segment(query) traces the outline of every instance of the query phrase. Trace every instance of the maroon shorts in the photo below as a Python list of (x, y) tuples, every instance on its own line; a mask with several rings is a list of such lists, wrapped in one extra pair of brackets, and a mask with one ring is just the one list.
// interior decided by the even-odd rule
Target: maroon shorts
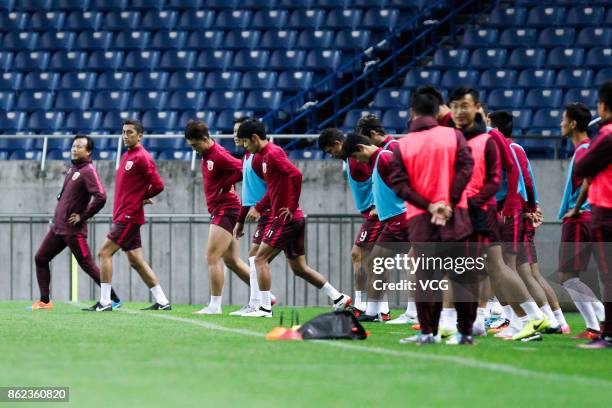
[(232, 208), (227, 209), (223, 209), (215, 211), (211, 214), (210, 225), (217, 225), (224, 229), (233, 234), (234, 228), (237, 222), (239, 215), (240, 209)]
[(140, 230), (141, 226), (140, 224), (128, 223), (113, 223), (107, 237), (109, 239), (119, 246), (124, 251), (129, 251), (140, 248), (142, 247)]
[(284, 251), (286, 258), (293, 258), (305, 255), (305, 218), (299, 218), (287, 222), (278, 217), (274, 217), (266, 228), (262, 242), (274, 248)]
[(377, 245), (385, 246), (384, 244), (410, 243), (408, 223), (405, 217), (405, 214), (401, 214), (384, 221), (383, 229), (376, 242)]
[(257, 226), (254, 233), (252, 237), (252, 244), (256, 245), (260, 245), (262, 241), (265, 231), (271, 220), (271, 215), (269, 214), (261, 215), (258, 221)]
[(382, 231), (384, 227), (384, 223), (382, 223), (376, 216), (372, 216), (365, 219), (354, 241), (354, 245), (358, 247), (365, 247), (370, 246), (376, 242)]
[(517, 266), (526, 263), (530, 265), (538, 262), (536, 248), (534, 240), (535, 234), (535, 229), (531, 223), (531, 221), (525, 218), (524, 223), (524, 230), (522, 244), (519, 246), (519, 250), (517, 256)]
[(570, 219), (564, 221), (562, 226), (561, 241), (559, 248), (559, 272), (571, 272), (578, 273), (582, 271), (586, 271), (591, 257), (593, 248), (591, 242), (591, 235), (590, 220), (576, 219)]
[(520, 245), (523, 241), (524, 229), (524, 219), (522, 211), (516, 210), (513, 215), (506, 217), (505, 222), (502, 222), (501, 229), (501, 236), (503, 243), (503, 251), (512, 254), (518, 254)]

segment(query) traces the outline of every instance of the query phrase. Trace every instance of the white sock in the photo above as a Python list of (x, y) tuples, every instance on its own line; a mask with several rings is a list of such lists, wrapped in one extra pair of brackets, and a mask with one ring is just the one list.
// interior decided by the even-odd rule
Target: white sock
[(321, 289), (322, 292), (326, 295), (333, 301), (337, 300), (342, 295), (328, 282), (326, 282)]
[(258, 308), (261, 301), (261, 297), (259, 289), (258, 284), (257, 274), (255, 266), (255, 256), (253, 256), (248, 259), (250, 271), (250, 276), (249, 280), (250, 288), (250, 293), (249, 306), (253, 308)]
[(476, 319), (474, 323), (474, 327), (476, 327), (480, 329), (484, 329), (485, 327), (485, 323), (487, 308), (478, 307), (477, 310), (477, 315)]
[(540, 309), (541, 310), (543, 314), (545, 314), (549, 321), (552, 327), (556, 327), (559, 326), (559, 322), (556, 319), (549, 304), (548, 303), (543, 305)]
[(502, 316), (507, 319), (510, 320), (512, 320), (513, 315), (513, 311), (512, 307), (508, 304), (509, 305), (502, 306)]
[(365, 310), (366, 306), (366, 301), (365, 303), (362, 299), (362, 294), (363, 296), (364, 292), (359, 290), (355, 290), (354, 305), (354, 307), (362, 311)]
[(409, 316), (416, 316), (417, 314), (416, 307), (416, 303), (413, 301), (408, 301), (406, 310), (405, 314)]
[(111, 290), (112, 284), (110, 283), (101, 283), (100, 302), (101, 305), (106, 306), (110, 304), (111, 304)]
[(382, 301), (380, 302), (376, 302), (378, 303), (377, 308), (377, 313), (387, 314), (390, 312), (388, 304), (388, 301)]
[(527, 315), (523, 316), (522, 318), (517, 315), (511, 307), (510, 306), (510, 310), (508, 312), (510, 317), (508, 318), (510, 321), (510, 325), (514, 330), (518, 331), (522, 330), (523, 326), (523, 321), (525, 318), (527, 322), (529, 319)]
[(517, 318), (520, 323), (520, 330), (528, 323), (530, 319), (528, 315), (526, 315), (522, 317)]
[(530, 319), (538, 320), (542, 320), (544, 315), (543, 314), (537, 305), (535, 301), (527, 301), (522, 303), (521, 302), (520, 306), (525, 312)]
[(262, 291), (264, 290), (260, 291), (261, 297), (261, 303), (260, 307), (261, 307), (267, 310), (271, 310), (272, 306), (271, 305), (271, 293), (268, 289), (268, 291)]
[(366, 309), (365, 314), (369, 316), (374, 316), (378, 314), (378, 301), (368, 300), (366, 307)]
[(602, 310), (603, 306), (591, 289), (578, 278), (572, 278), (562, 283), (565, 289), (566, 289), (584, 320), (587, 328), (598, 331), (600, 330), (599, 321), (601, 321), (600, 317), (597, 312), (597, 308), (601, 305)]
[(605, 321), (605, 309), (603, 303), (599, 301), (595, 301), (591, 303), (594, 310), (596, 316), (599, 321)]
[(211, 294), (210, 298), (209, 307), (212, 308), (217, 309), (221, 309), (222, 297), (223, 296), (212, 296)]
[(557, 308), (559, 309), (553, 311), (554, 315), (558, 322), (562, 327), (568, 325), (561, 308)]
[(164, 293), (160, 285), (159, 284), (149, 289), (151, 292), (156, 302), (157, 303), (161, 305), (167, 305), (169, 302)]
[(456, 329), (456, 324), (457, 316), (456, 309), (452, 308), (443, 308), (441, 312), (440, 321), (439, 325), (441, 329), (448, 331), (452, 331)]

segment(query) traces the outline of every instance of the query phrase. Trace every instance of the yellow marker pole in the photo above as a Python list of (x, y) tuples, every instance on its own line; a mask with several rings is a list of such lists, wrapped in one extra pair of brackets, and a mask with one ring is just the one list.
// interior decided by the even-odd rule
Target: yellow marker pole
[(74, 255), (72, 255), (71, 258), (71, 302), (75, 302), (74, 303), (78, 302), (78, 264), (76, 259)]

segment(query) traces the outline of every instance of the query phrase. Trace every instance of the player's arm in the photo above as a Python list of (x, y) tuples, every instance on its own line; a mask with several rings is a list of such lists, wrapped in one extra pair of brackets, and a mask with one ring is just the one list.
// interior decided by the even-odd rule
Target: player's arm
[(149, 188), (145, 196), (145, 199), (149, 199), (154, 197), (163, 191), (165, 186), (163, 180), (157, 171), (155, 164), (152, 160), (147, 160), (146, 163), (147, 168), (146, 169), (147, 176), (150, 182)]
[(580, 192), (575, 204), (574, 208), (568, 210), (562, 219), (577, 217), (580, 213), (580, 209), (587, 199), (589, 187), (589, 183), (588, 179), (584, 179), (582, 184), (580, 188)]
[(288, 199), (287, 203), (288, 210), (291, 215), (295, 212), (299, 205), (299, 199), (301, 194), (302, 182), (302, 174), (297, 167), (293, 165), (285, 154), (273, 155), (273, 164), (279, 173), (284, 174), (288, 181)]
[(229, 191), (235, 184), (239, 182), (243, 179), (242, 166), (242, 162), (238, 159), (228, 154), (223, 156), (223, 160), (219, 164), (221, 165), (221, 169), (225, 172), (224, 179), (223, 191)]
[(107, 194), (100, 180), (96, 171), (92, 167), (92, 170), (84, 172), (83, 173), (86, 190), (90, 194), (91, 198), (89, 203), (83, 214), (80, 214), (80, 221), (83, 222), (94, 216), (96, 214), (104, 207), (107, 199)]
[(529, 165), (527, 157), (523, 149), (516, 147), (518, 148), (514, 148), (521, 170), (525, 184), (526, 191), (529, 210), (532, 213), (536, 211), (536, 209), (534, 183), (531, 177), (531, 174), (529, 170)]
[(427, 211), (430, 204), (430, 202), (413, 189), (410, 183), (408, 172), (404, 164), (400, 149), (396, 149), (393, 153), (390, 176), (389, 178), (390, 186), (395, 192), (397, 196), (419, 208)]
[(500, 155), (501, 164), (502, 170), (506, 172), (508, 185), (507, 188), (507, 195), (504, 202), (504, 207), (502, 210), (503, 215), (511, 215), (511, 211), (510, 207), (514, 203), (518, 189), (519, 177), (518, 169), (515, 163), (508, 145), (505, 140), (504, 136), (498, 130), (492, 129), (490, 133), (498, 148)]
[(480, 192), (470, 199), (473, 204), (479, 208), (489, 201), (497, 192), (499, 189), (501, 181), (501, 166), (499, 150), (494, 140), (490, 137), (485, 146), (485, 182)]
[(455, 164), (455, 174), (450, 187), (450, 203), (453, 208), (459, 201), (463, 192), (469, 181), (472, 175), (474, 163), (470, 149), (463, 135), (460, 131), (456, 131), (457, 143), (457, 150)]
[(577, 160), (574, 164), (574, 172), (577, 177), (583, 178), (596, 176), (600, 172), (612, 163), (612, 135), (607, 134), (605, 135), (599, 135), (597, 139), (592, 143), (590, 147), (581, 159)]

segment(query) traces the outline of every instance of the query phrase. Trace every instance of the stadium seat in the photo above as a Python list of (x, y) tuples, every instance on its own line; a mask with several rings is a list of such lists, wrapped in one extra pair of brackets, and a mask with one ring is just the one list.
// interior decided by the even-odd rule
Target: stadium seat
[(488, 25), (495, 27), (514, 27), (523, 25), (526, 18), (526, 9), (521, 7), (510, 7), (502, 6), (494, 9), (489, 16), (488, 21)]
[(538, 46), (543, 47), (551, 48), (556, 47), (570, 47), (574, 44), (575, 30), (572, 28), (557, 28), (549, 27), (543, 29), (540, 33), (538, 40)]
[(43, 12), (45, 11), (37, 11), (32, 13), (28, 25), (29, 28), (35, 31), (57, 31), (62, 29), (65, 18), (65, 13), (61, 12), (51, 11)]
[(565, 8), (561, 7), (556, 7), (546, 5), (542, 6), (538, 6), (534, 7), (529, 11), (527, 19), (527, 25), (538, 27), (561, 26), (565, 21)]
[(92, 51), (93, 50), (107, 50), (111, 46), (113, 39), (113, 33), (108, 31), (84, 31), (79, 34), (76, 40), (75, 45), (75, 49), (82, 50)]
[(124, 57), (124, 51), (103, 51), (99, 50), (90, 53), (87, 63), (87, 68), (96, 71), (115, 70), (119, 69), (123, 61)]
[(277, 88), (281, 90), (296, 91), (307, 90), (311, 88), (313, 82), (314, 76), (313, 72), (307, 71), (285, 71), (280, 74), (278, 79)]
[(213, 71), (207, 75), (204, 83), (204, 87), (208, 89), (215, 89), (232, 90), (238, 88), (240, 84), (241, 74), (240, 72), (232, 71)]
[(598, 26), (602, 23), (604, 16), (605, 11), (603, 7), (583, 6), (577, 6), (571, 8), (567, 14), (565, 22), (567, 25), (579, 27), (589, 26)]
[(410, 117), (410, 112), (407, 110), (405, 105), (403, 109), (390, 109), (386, 111), (382, 117), (382, 121), (385, 127), (386, 128), (395, 129), (403, 133), (407, 129), (408, 125), (407, 124)]
[(498, 31), (496, 29), (476, 28), (466, 30), (466, 31), (463, 37), (462, 46), (469, 48), (474, 48), (489, 47), (497, 42), (498, 35)]
[(337, 8), (330, 10), (327, 14), (325, 25), (327, 28), (336, 30), (351, 29), (355, 29), (359, 27), (361, 22), (362, 16), (362, 11), (358, 9)]
[(536, 111), (533, 117), (532, 126), (536, 128), (554, 128), (559, 126), (562, 118), (563, 111), (559, 109), (541, 109)]
[(78, 110), (84, 110), (88, 109), (91, 101), (91, 92), (87, 91), (75, 90), (61, 90), (56, 93), (54, 109), (61, 110), (69, 111)]
[(2, 49), (6, 51), (12, 50), (15, 51), (31, 50), (36, 48), (39, 34), (35, 32), (19, 31), (13, 31), (6, 33), (2, 39)]
[(588, 106), (591, 109), (596, 109), (597, 106), (598, 94), (597, 90), (595, 89), (573, 88), (575, 89), (570, 89), (566, 92), (562, 103), (566, 104), (576, 102), (581, 102)]
[(306, 58), (306, 52), (303, 50), (276, 50), (272, 52), (268, 65), (270, 69), (292, 69), (297, 70), (303, 68), (304, 63)]
[(361, 25), (363, 27), (370, 30), (386, 30), (391, 31), (395, 29), (400, 19), (400, 12), (396, 9), (380, 9), (368, 8), (364, 15)]
[(95, 31), (99, 30), (103, 20), (103, 14), (98, 11), (89, 10), (91, 11), (74, 11), (69, 14), (66, 19), (64, 26), (64, 30), (70, 30), (79, 32), (90, 31)]
[(254, 48), (260, 44), (261, 38), (261, 32), (253, 30), (236, 30), (228, 32), (223, 42), (223, 47), (231, 49), (250, 49)]
[(128, 4), (128, 0), (91, 0), (89, 5), (90, 9), (96, 10), (107, 11), (111, 11), (124, 10)]
[[(298, 2), (297, 2), (293, 0), (278, 0), (278, 5), (280, 8), (291, 9), (309, 9), (315, 6), (314, 1), (315, 0), (306, 0)], [(322, 7), (318, 4), (316, 4), (316, 7)]]
[(584, 50), (581, 48), (556, 48), (549, 51), (546, 64), (547, 66), (556, 68), (575, 67), (579, 67), (583, 65), (584, 57)]
[[(72, 143), (72, 138), (65, 137), (63, 138), (47, 138), (47, 151), (58, 150), (63, 151), (70, 150)], [(36, 138), (34, 144), (34, 149), (38, 149), (42, 150), (44, 145), (44, 139), (40, 138)], [(51, 115), (55, 112), (50, 112)], [(47, 131), (49, 129), (43, 129)]]
[(555, 74), (554, 70), (546, 69), (527, 69), (522, 71), (521, 70), (517, 83), (518, 86), (526, 88), (548, 88), (554, 86)]
[(597, 47), (591, 49), (588, 53), (586, 58), (585, 65), (591, 67), (608, 67), (612, 66), (612, 47), (602, 48), (604, 47)]
[(0, 51), (0, 70), (3, 71), (7, 71), (11, 69), (14, 56), (13, 52), (8, 52)]
[(12, 12), (10, 13), (0, 13), (0, 31), (15, 32), (19, 32), (25, 28), (29, 17), (28, 13), (20, 12)]
[(97, 81), (97, 88), (101, 89), (116, 90), (125, 90), (131, 87), (132, 80), (133, 80), (133, 72), (111, 71), (107, 71), (100, 74)]
[(546, 56), (546, 51), (542, 48), (519, 48), (514, 50), (513, 50), (510, 56), (506, 65), (511, 68), (537, 68), (542, 66), (545, 64)]
[(370, 41), (371, 33), (369, 30), (344, 30), (337, 33), (333, 43), (336, 48), (342, 50), (364, 50), (370, 45)]
[(499, 45), (503, 47), (511, 48), (524, 47), (528, 47), (532, 46), (536, 44), (537, 34), (537, 30), (532, 28), (508, 28), (501, 33), (499, 40)]
[(157, 160), (180, 160), (191, 161), (193, 152), (185, 150), (165, 150), (158, 153)]
[[(131, 111), (121, 111), (117, 110), (107, 112), (104, 116), (103, 121), (101, 126), (103, 130), (107, 130), (112, 132), (116, 134), (121, 133), (122, 126), (124, 121), (129, 118), (140, 119), (140, 113)], [(116, 145), (109, 145), (110, 148), (116, 147)]]
[(0, 160), (8, 160), (9, 156), (8, 157), (8, 152), (4, 151), (0, 151)]
[(94, 160), (116, 160), (116, 151), (114, 150), (101, 150), (95, 149), (94, 152), (93, 156)]
[(167, 109), (174, 110), (199, 110), (203, 108), (205, 102), (206, 94), (204, 91), (192, 90), (177, 90), (172, 93), (170, 97), (169, 101), (167, 105)]
[(216, 16), (214, 10), (200, 10), (196, 7), (192, 7), (194, 8), (183, 11), (180, 16), (178, 21), (177, 28), (185, 30), (196, 30), (209, 29), (214, 27), (214, 20)]
[(0, 92), (0, 133), (12, 133), (21, 131), (25, 127), (27, 116), (25, 112), (17, 111), (9, 111), (2, 109), (2, 92)]
[(506, 49), (487, 48), (480, 48), (482, 49), (477, 49), (472, 52), (469, 64), (470, 68), (482, 69), (499, 67), (499, 68), (503, 67), (507, 58), (507, 54)]
[(147, 90), (164, 90), (167, 86), (169, 76), (168, 72), (160, 71), (141, 71), (136, 73), (132, 83), (132, 87), (136, 89)]
[(403, 83), (403, 87), (408, 88), (415, 88), (420, 86), (427, 85), (438, 86), (441, 78), (441, 73), (437, 70), (431, 70), (417, 69), (408, 72), (405, 78)]
[(93, 103), (92, 108), (98, 110), (125, 110), (127, 106), (129, 99), (129, 93), (124, 91), (114, 90), (103, 90), (96, 93)]
[(139, 50), (137, 51), (131, 51), (127, 54), (124, 62), (123, 63), (122, 68), (135, 71), (138, 70), (150, 70), (154, 69), (158, 67), (161, 56), (160, 51)]
[(433, 60), (431, 64), (432, 67), (438, 67), (447, 69), (450, 68), (463, 68), (468, 62), (469, 56), (469, 52), (465, 49), (438, 49), (433, 56)]
[(334, 43), (334, 35), (333, 31), (329, 30), (304, 30), (299, 34), (298, 40), (297, 47), (305, 49), (328, 49), (332, 47), (332, 43)]
[(459, 86), (469, 86), (473, 87), (477, 86), (479, 78), (479, 74), (477, 70), (454, 69), (452, 70), (447, 70), (442, 77), (440, 84), (441, 87), (450, 89)]
[(356, 7), (364, 9), (380, 8), (384, 8), (386, 4), (386, 0), (353, 0), (352, 4)]
[(170, 30), (174, 28), (177, 22), (179, 15), (177, 11), (171, 10), (152, 10), (148, 8), (149, 11), (146, 11), (139, 26), (139, 28), (146, 30), (156, 31), (161, 29)]
[(236, 110), (241, 109), (245, 98), (244, 92), (240, 91), (229, 91), (217, 90), (212, 92), (211, 91), (207, 104), (207, 108), (215, 110), (224, 110), (229, 109)]
[(232, 65), (233, 69), (243, 70), (264, 69), (266, 68), (269, 57), (269, 52), (260, 50), (241, 50), (236, 53)]
[(87, 52), (81, 51), (56, 51), (52, 56), (48, 67), (50, 70), (64, 72), (71, 72), (75, 71), (80, 72), (85, 68), (88, 56)]
[(307, 56), (305, 61), (304, 68), (315, 71), (336, 71), (341, 64), (342, 56), (342, 52), (335, 50), (313, 50), (308, 52)]
[(372, 106), (373, 109), (378, 109), (382, 110), (387, 109), (405, 109), (409, 106), (410, 100), (410, 91), (406, 89), (387, 88), (385, 89), (380, 89), (376, 94)]
[(265, 8), (275, 9), (277, 6), (277, 1), (275, 0), (243, 0), (238, 4), (241, 6), (248, 9), (267, 9)]
[(280, 29), (285, 27), (289, 16), (288, 10), (281, 10), (275, 9), (269, 10), (259, 9), (253, 16), (250, 27), (257, 29)]
[(166, 0), (131, 0), (129, 3), (129, 8), (139, 10), (148, 10), (153, 9), (160, 10), (164, 8)]
[(178, 121), (179, 125), (184, 125), (190, 120), (194, 119), (198, 119), (204, 121), (209, 127), (209, 129), (213, 128), (215, 124), (216, 112), (208, 110), (202, 111), (192, 111), (186, 110), (188, 111), (184, 111)]
[(302, 150), (293, 150), (288, 152), (288, 156), (290, 159), (301, 160), (322, 160), (326, 153), (320, 150), (307, 149)]
[(250, 22), (251, 16), (251, 12), (248, 10), (222, 10), (217, 13), (214, 25), (217, 29), (223, 30), (244, 29), (248, 27)]
[(380, 118), (381, 116), (381, 111), (377, 110), (370, 110), (352, 109), (347, 112), (345, 117), (343, 126), (348, 127), (354, 129), (359, 119), (364, 116), (369, 114), (373, 114)]
[(111, 11), (106, 14), (102, 27), (107, 30), (116, 31), (131, 31), (137, 29), (142, 14), (138, 11)]
[(10, 111), (15, 103), (15, 93), (10, 91), (0, 91), (0, 111)]
[(76, 36), (74, 32), (52, 32), (44, 32), (40, 37), (38, 43), (38, 47), (42, 50), (48, 51), (61, 50), (68, 50), (72, 48), (76, 39)]
[(245, 100), (243, 107), (245, 109), (256, 111), (267, 111), (272, 110), (278, 108), (282, 100), (282, 91), (255, 90), (249, 92)]
[(16, 54), (13, 64), (13, 69), (24, 71), (44, 71), (47, 67), (49, 63), (50, 57), (49, 52), (28, 51), (24, 51)]
[(5, 72), (0, 75), (0, 91), (19, 90), (21, 86), (23, 78), (23, 74), (19, 72)]
[(567, 69), (560, 70), (558, 74), (556, 79), (555, 86), (561, 88), (569, 88), (578, 87), (587, 88), (591, 86), (593, 81), (593, 71), (589, 69), (565, 68)]
[(199, 89), (203, 86), (204, 82), (204, 73), (197, 71), (179, 71), (173, 73), (170, 77), (168, 87), (170, 89)]
[(102, 113), (98, 111), (76, 111), (70, 113), (67, 118), (64, 127), (68, 130), (75, 133), (89, 133), (94, 130), (95, 130), (100, 126), (102, 118)]
[(576, 42), (576, 46), (581, 47), (604, 47), (609, 46), (612, 41), (612, 28), (594, 27), (589, 27), (581, 29), (579, 33)]
[(489, 92), (486, 104), (490, 110), (507, 109), (514, 109), (519, 108), (522, 106), (524, 98), (524, 91), (521, 89), (494, 89)]
[(76, 10), (83, 11), (87, 8), (89, 1), (87, 0), (56, 0), (53, 4), (53, 8), (58, 10), (65, 11), (72, 11)]
[[(70, 160), (71, 158), (71, 152), (69, 146), (67, 150), (55, 150), (57, 149), (49, 150), (47, 151), (46, 160)], [(58, 140), (56, 139), (50, 139), (50, 141), (53, 140)]]
[(532, 115), (532, 111), (529, 109), (517, 109), (511, 111), (513, 118), (513, 127), (518, 130), (527, 128), (531, 125)]
[(240, 86), (246, 89), (271, 89), (275, 87), (277, 82), (277, 73), (273, 71), (248, 71), (243, 74)]
[(187, 48), (196, 49), (217, 49), (221, 47), (223, 43), (225, 35), (223, 31), (208, 30), (206, 31), (193, 31), (189, 36), (187, 40)]
[(7, 151), (10, 153), (14, 151), (21, 150), (29, 150), (33, 149), (34, 145), (34, 139), (26, 137), (21, 137), (19, 138), (13, 138), (9, 139), (5, 138), (0, 138), (0, 149)]
[[(188, 146), (184, 138), (154, 138), (149, 140), (148, 146), (148, 150), (160, 152), (164, 151), (185, 150)], [(159, 112), (164, 114), (167, 112)]]
[(164, 30), (156, 32), (153, 36), (150, 47), (156, 49), (164, 50), (167, 49), (182, 49), (186, 43), (187, 37), (187, 31), (166, 31)]
[(121, 49), (126, 51), (131, 50), (141, 50), (147, 48), (150, 40), (151, 34), (147, 31), (124, 31), (116, 34), (114, 40), (112, 44), (112, 48)]
[(291, 30), (290, 31), (284, 30), (267, 30), (263, 35), (261, 40), (261, 44), (259, 44), (262, 48), (273, 49), (292, 49), (297, 41), (297, 31)]
[[(21, 91), (17, 100), (16, 109), (27, 111), (47, 110), (51, 109), (53, 101), (53, 93), (44, 91)], [(10, 111), (10, 108), (5, 109)]]
[(549, 108), (557, 108), (561, 106), (562, 98), (562, 91), (559, 89), (531, 89), (527, 94), (524, 104), (525, 107), (534, 109)]
[(234, 52), (227, 50), (207, 50), (201, 51), (198, 55), (196, 65), (199, 69), (212, 71), (217, 70), (224, 70), (230, 67), (231, 64), (234, 57)]
[(320, 28), (324, 23), (325, 17), (325, 11), (321, 9), (297, 9), (292, 12), (289, 19), (288, 27), (302, 29), (312, 29), (316, 30)]
[(42, 156), (42, 152), (41, 151), (23, 150), (17, 150), (13, 152), (12, 152), (9, 158), (9, 160), (33, 160), (40, 161)]
[(605, 81), (610, 80), (611, 77), (612, 79), (612, 67), (607, 67), (609, 68), (604, 68), (598, 71), (593, 81), (593, 85), (598, 86), (602, 85)]
[[(162, 133), (174, 130), (177, 128), (177, 111), (148, 111), (143, 114), (142, 119), (143, 126), (150, 133)], [(173, 140), (175, 144), (184, 147), (185, 143), (183, 138), (174, 138)], [(149, 148), (156, 150), (153, 146), (155, 146), (155, 142), (161, 139), (149, 139)]]
[(55, 111), (37, 111), (32, 113), (28, 119), (27, 128), (32, 131), (39, 132), (46, 132), (50, 133), (58, 130), (62, 126), (64, 117), (64, 113)]
[(23, 89), (30, 90), (38, 90), (51, 91), (55, 90), (58, 86), (60, 82), (60, 77), (59, 73), (51, 72), (31, 72), (26, 75), (24, 79), (23, 85)]
[(167, 100), (168, 96), (166, 92), (154, 91), (147, 91), (141, 90), (133, 93), (132, 97), (130, 101), (130, 108), (132, 109), (144, 111), (145, 110), (163, 110), (166, 108)]
[(190, 70), (193, 66), (195, 62), (197, 53), (195, 51), (173, 50), (166, 50), (162, 55), (160, 62), (159, 68), (163, 70), (173, 71)]

